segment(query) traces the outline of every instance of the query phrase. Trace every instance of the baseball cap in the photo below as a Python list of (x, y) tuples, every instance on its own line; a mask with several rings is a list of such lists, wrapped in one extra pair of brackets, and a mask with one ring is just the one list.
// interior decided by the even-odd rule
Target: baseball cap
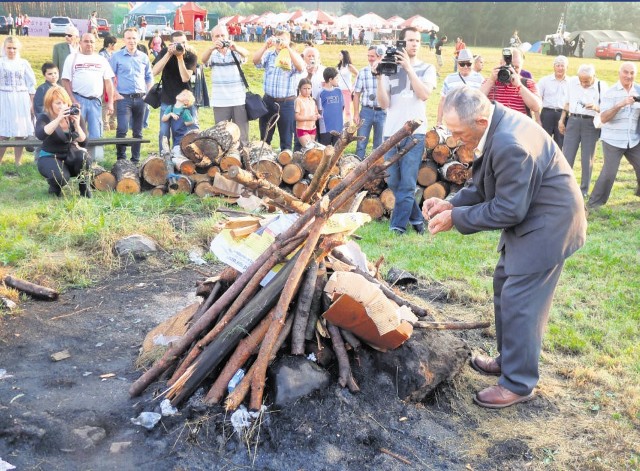
[(473, 55), (470, 49), (461, 49), (459, 53), (457, 59), (458, 62), (462, 62), (466, 61), (473, 62)]

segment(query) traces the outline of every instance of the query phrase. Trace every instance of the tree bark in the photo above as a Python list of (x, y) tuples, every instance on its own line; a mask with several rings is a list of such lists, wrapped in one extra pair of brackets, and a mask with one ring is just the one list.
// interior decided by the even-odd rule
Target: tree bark
[(34, 298), (42, 300), (53, 301), (57, 300), (59, 296), (58, 292), (50, 288), (35, 284), (28, 281), (10, 276), (5, 276), (3, 280), (5, 285), (27, 294)]
[(300, 355), (304, 354), (304, 347), (305, 333), (311, 306), (315, 293), (316, 282), (318, 274), (318, 264), (314, 259), (307, 269), (301, 286), (298, 292), (297, 302), (294, 317), (291, 345), (291, 353), (294, 355)]

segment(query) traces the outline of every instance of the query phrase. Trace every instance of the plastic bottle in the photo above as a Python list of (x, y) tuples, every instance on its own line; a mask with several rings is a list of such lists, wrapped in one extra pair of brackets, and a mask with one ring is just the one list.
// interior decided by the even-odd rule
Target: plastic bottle
[(241, 368), (236, 371), (236, 372), (231, 379), (228, 384), (228, 393), (231, 393), (243, 378), (245, 374), (245, 370)]

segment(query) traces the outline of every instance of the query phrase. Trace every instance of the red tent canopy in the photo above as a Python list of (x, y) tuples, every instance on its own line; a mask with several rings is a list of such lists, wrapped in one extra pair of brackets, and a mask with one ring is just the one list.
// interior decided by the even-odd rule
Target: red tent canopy
[[(204, 27), (204, 23), (206, 20), (207, 10), (200, 7), (194, 2), (188, 2), (176, 10), (176, 14), (174, 20), (174, 29), (178, 30), (182, 30), (186, 32), (190, 32), (192, 38), (195, 38), (195, 25), (196, 19), (200, 19)], [(183, 23), (180, 22), (181, 16), (183, 20)]]

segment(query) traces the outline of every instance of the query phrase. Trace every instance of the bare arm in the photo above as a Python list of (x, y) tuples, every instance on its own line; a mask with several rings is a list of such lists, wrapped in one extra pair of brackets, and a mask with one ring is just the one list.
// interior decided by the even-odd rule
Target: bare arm
[(376, 75), (377, 84), (377, 88), (376, 95), (379, 106), (383, 109), (388, 109), (390, 103), (389, 94), (387, 90), (383, 86), (382, 74)]

